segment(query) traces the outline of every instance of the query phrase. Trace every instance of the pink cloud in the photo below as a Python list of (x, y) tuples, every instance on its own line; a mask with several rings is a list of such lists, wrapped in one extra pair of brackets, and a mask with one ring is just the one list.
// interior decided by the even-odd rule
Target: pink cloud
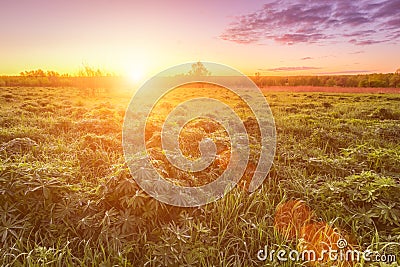
[(296, 71), (309, 70), (320, 69), (319, 67), (301, 66), (299, 67), (282, 67), (266, 69), (261, 69), (264, 71), (272, 71), (276, 72), (283, 71)]
[(351, 43), (355, 45), (369, 45), (392, 41), (398, 41), (399, 38), (398, 34), (393, 34), (400, 28), (400, 20), (398, 17), (398, 10), (400, 10), (400, 2), (397, 0), (389, 0), (376, 2), (364, 1), (346, 1), (342, 0), (322, 1), (294, 0), (296, 1), (282, 0), (268, 3), (264, 5), (262, 9), (249, 14), (240, 16), (227, 27), (220, 37), (225, 40), (240, 43), (257, 43), (267, 40), (272, 40), (289, 45), (300, 43), (320, 43), (335, 39), (343, 40)]

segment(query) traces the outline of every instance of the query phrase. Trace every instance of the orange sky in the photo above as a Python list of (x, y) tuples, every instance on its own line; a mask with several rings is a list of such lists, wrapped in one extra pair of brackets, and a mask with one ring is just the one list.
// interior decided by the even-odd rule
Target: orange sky
[(398, 0), (389, 1), (367, 0), (356, 5), (351, 1), (309, 1), (305, 0), (285, 1), (243, 1), (233, 0), (213, 1), (209, 0), (197, 1), (178, 0), (166, 1), (136, 1), (120, 0), (60, 1), (27, 0), (23, 1), (1, 1), (0, 6), (1, 13), (0, 20), (1, 47), (0, 54), (0, 74), (12, 75), (24, 70), (38, 69), (53, 70), (63, 73), (76, 73), (83, 63), (120, 75), (132, 75), (142, 79), (148, 78), (162, 70), (177, 64), (193, 61), (210, 61), (229, 65), (249, 75), (259, 72), (263, 75), (315, 75), (349, 73), (393, 72), (400, 67), (399, 41), (400, 37), (400, 21), (397, 15), (400, 5)]

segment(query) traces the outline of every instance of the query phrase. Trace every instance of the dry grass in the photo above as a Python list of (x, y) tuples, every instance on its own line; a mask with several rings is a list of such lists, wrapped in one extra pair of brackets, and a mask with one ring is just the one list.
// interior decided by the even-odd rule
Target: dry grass
[[(283, 247), (294, 249), (300, 244), (317, 248), (337, 241), (336, 229), (340, 229), (351, 244), (362, 249), (396, 253), (398, 262), (390, 266), (400, 265), (399, 243), (400, 239), (400, 167), (399, 118), (400, 110), (398, 94), (381, 94), (329, 92), (280, 92), (289, 88), (264, 92), (274, 114), (277, 130), (277, 149), (273, 166), (261, 188), (251, 194), (242, 188), (245, 180), (250, 179), (258, 160), (256, 152), (259, 132), (247, 107), (228, 92), (203, 87), (203, 91), (178, 90), (159, 103), (160, 110), (152, 114), (146, 129), (147, 149), (154, 158), (155, 166), (164, 170), (166, 179), (194, 186), (214, 179), (224, 170), (230, 155), (230, 146), (225, 133), (218, 124), (202, 120), (188, 124), (181, 137), (181, 148), (188, 157), (198, 157), (197, 141), (205, 136), (218, 140), (218, 158), (205, 172), (192, 176), (178, 172), (166, 162), (160, 147), (159, 130), (166, 113), (189, 96), (198, 93), (217, 97), (228, 103), (241, 117), (249, 131), (252, 146), (251, 157), (241, 187), (235, 188), (223, 199), (198, 208), (178, 208), (162, 204), (145, 194), (134, 181), (125, 163), (122, 152), (121, 133), (124, 114), (131, 94), (110, 94), (87, 98), (74, 88), (0, 88), (0, 145), (4, 153), (0, 153), (0, 264), (4, 266), (116, 266), (253, 266), (276, 263), (282, 266), (294, 266), (293, 262), (260, 262), (256, 257), (257, 251), (267, 245), (271, 248)], [(13, 143), (22, 145), (16, 153), (11, 148)], [(19, 138), (30, 140), (25, 147)]]

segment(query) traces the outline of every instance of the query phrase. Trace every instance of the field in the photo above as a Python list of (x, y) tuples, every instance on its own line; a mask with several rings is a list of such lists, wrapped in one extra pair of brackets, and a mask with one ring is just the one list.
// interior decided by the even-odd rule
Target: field
[[(131, 94), (125, 92), (102, 94), (88, 98), (79, 90), (72, 88), (22, 87), (2, 87), (0, 91), (0, 241), (0, 265), (5, 266), (144, 266), (261, 266), (270, 262), (257, 259), (257, 252), (267, 246), (271, 249), (298, 249), (321, 248), (321, 242), (333, 246), (339, 237), (346, 239), (352, 248), (362, 251), (368, 249), (384, 254), (397, 255), (397, 261), (392, 264), (360, 262), (368, 266), (398, 266), (400, 261), (400, 96), (397, 91), (382, 93), (331, 92), (288, 92), (284, 90), (264, 90), (264, 94), (273, 112), (277, 133), (277, 148), (273, 165), (262, 187), (252, 193), (246, 192), (246, 182), (251, 175), (257, 160), (256, 152), (259, 133), (245, 107), (238, 105), (234, 97), (221, 92), (220, 98), (228, 99), (241, 113), (253, 141), (251, 158), (241, 183), (221, 200), (196, 208), (179, 208), (160, 203), (147, 195), (135, 183), (124, 160), (122, 146), (122, 125)], [(185, 90), (158, 105), (163, 112), (152, 114), (146, 129), (147, 148), (150, 152), (158, 169), (164, 171), (166, 179), (189, 186), (198, 186), (210, 181), (222, 173), (229, 158), (230, 145), (226, 141), (226, 132), (217, 125), (197, 120), (182, 133), (181, 148), (185, 157), (198, 157), (197, 143), (204, 135), (221, 141), (218, 147), (218, 161), (197, 176), (183, 174), (167, 166), (162, 152), (158, 133), (166, 112), (185, 98)], [(216, 96), (210, 88), (196, 88), (206, 94)], [(280, 262), (277, 266), (295, 266), (294, 262)], [(319, 264), (299, 262), (297, 266)], [(329, 260), (326, 266), (334, 265)], [(340, 266), (352, 265), (347, 262)]]

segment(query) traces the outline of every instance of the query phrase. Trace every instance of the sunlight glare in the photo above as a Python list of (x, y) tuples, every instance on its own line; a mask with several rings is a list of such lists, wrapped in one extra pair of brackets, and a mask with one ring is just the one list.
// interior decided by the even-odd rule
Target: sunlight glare
[(144, 70), (138, 67), (132, 67), (128, 72), (127, 74), (129, 79), (132, 83), (138, 83), (142, 80), (144, 76)]

